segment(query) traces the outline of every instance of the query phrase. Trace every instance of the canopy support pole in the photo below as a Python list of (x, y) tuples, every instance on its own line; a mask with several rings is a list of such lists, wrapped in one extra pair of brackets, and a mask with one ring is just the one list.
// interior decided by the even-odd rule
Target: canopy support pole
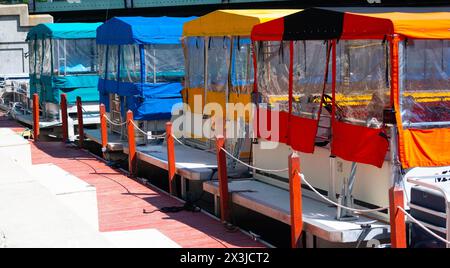
[[(335, 98), (336, 83), (337, 63), (337, 57), (336, 48), (337, 44), (336, 40), (332, 40), (332, 57), (331, 55), (332, 63), (332, 79), (331, 83), (332, 95), (332, 105), (330, 123), (331, 127), (331, 131), (330, 135), (333, 136), (332, 131), (333, 133), (333, 123), (336, 117)], [(330, 167), (331, 175), (330, 173), (329, 192), (328, 190), (329, 195), (328, 197), (333, 201), (337, 201), (336, 198), (336, 156), (332, 154), (330, 156)], [(330, 139), (330, 147), (333, 148), (332, 144), (334, 139)]]
[[(400, 184), (402, 177), (397, 175), (401, 166), (398, 160), (398, 143), (400, 139), (402, 139), (401, 133), (402, 125), (400, 113), (396, 112), (396, 124), (393, 125), (393, 128), (390, 146), (391, 146), (393, 166), (393, 186), (389, 191), (389, 196), (390, 206), (389, 210), (390, 214), (391, 236), (391, 248), (407, 248), (406, 235), (406, 231), (405, 216), (402, 211), (399, 210), (398, 207), (404, 208), (404, 190), (398, 185)], [(391, 49), (391, 106), (395, 107), (395, 110), (400, 112), (399, 105), (399, 46), (400, 39), (398, 35), (395, 35), (389, 38)], [(397, 136), (396, 129), (399, 131), (399, 136)]]

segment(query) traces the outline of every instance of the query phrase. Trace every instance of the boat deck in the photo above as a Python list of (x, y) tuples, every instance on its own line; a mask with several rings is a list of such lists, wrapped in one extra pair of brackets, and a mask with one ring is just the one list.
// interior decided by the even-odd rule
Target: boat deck
[[(214, 169), (217, 169), (217, 162), (216, 155), (212, 152), (200, 150), (192, 147), (185, 146), (175, 142), (175, 149), (176, 171), (177, 174), (189, 180), (209, 180)], [(155, 166), (167, 170), (168, 166), (167, 153), (167, 148), (165, 144), (157, 145), (147, 144), (149, 145), (139, 145), (136, 147), (138, 159)], [(120, 148), (124, 153), (128, 154), (128, 145), (127, 141), (120, 140), (119, 135), (108, 133), (108, 148), (114, 148), (114, 151)], [(85, 136), (99, 144), (101, 144), (100, 130), (96, 129), (85, 129)], [(238, 163), (235, 169), (235, 173), (244, 172), (247, 168)]]
[[(61, 121), (48, 121), (41, 117), (39, 122), (40, 128), (52, 128), (59, 127), (63, 124), (62, 123)], [(16, 120), (30, 126), (33, 125), (33, 118), (31, 114), (15, 114), (14, 116)], [(95, 125), (100, 123), (100, 120), (98, 114), (96, 115), (84, 115), (83, 118), (83, 124), (86, 125)], [(78, 125), (78, 120), (76, 119), (71, 121), (73, 125)]]
[[(304, 195), (303, 199), (304, 227), (309, 236), (314, 236), (331, 242), (344, 243), (355, 243), (361, 240), (368, 241), (375, 238), (379, 240), (389, 238), (389, 225), (363, 216), (352, 222), (339, 221), (335, 220), (336, 208)], [(236, 179), (229, 183), (229, 189), (232, 194), (232, 202), (289, 225), (290, 224), (289, 191), (252, 179)], [(211, 174), (217, 167), (217, 162), (215, 154), (184, 146), (176, 143), (175, 148), (175, 154), (177, 173), (182, 177), (182, 198), (186, 195), (185, 179), (203, 181), (203, 190), (214, 195), (214, 205), (216, 217), (219, 215), (219, 195), (217, 178)], [(167, 149), (165, 145), (148, 145), (144, 146), (137, 146), (137, 155), (138, 159), (163, 169), (167, 169)], [(87, 136), (100, 144), (100, 130), (86, 130)], [(123, 152), (128, 154), (128, 145), (126, 141), (121, 141)], [(117, 134), (109, 134), (108, 138), (114, 143), (118, 138)], [(365, 229), (366, 223), (370, 223), (371, 229)], [(243, 171), (246, 167), (240, 167)]]
[[(218, 220), (206, 214), (184, 211), (176, 213), (164, 213), (159, 210), (164, 207), (183, 206), (182, 202), (155, 188), (145, 186), (129, 178), (119, 171), (107, 166), (104, 162), (84, 150), (58, 142), (31, 142), (32, 159), (33, 165), (52, 163), (67, 172), (95, 187), (97, 192), (98, 214), (99, 228), (101, 232), (153, 229), (157, 230), (182, 247), (222, 248), (237, 247), (265, 247), (262, 243), (256, 242), (240, 231), (234, 232), (228, 232)], [(4, 127), (13, 128), (17, 131), (22, 131), (23, 127), (13, 121), (0, 117), (0, 128)], [(146, 213), (142, 212), (145, 208)]]
[[(116, 134), (109, 134), (108, 136), (108, 140), (107, 149), (112, 152), (122, 152), (123, 150), (124, 144), (126, 144), (126, 142), (120, 139), (120, 135)], [(101, 135), (100, 130), (96, 129), (85, 129), (84, 132), (85, 132), (85, 136), (96, 143), (101, 145)]]
[[(186, 180), (192, 180), (201, 181), (210, 180), (213, 176), (217, 176), (213, 170), (217, 169), (217, 161), (216, 156), (214, 153), (197, 149), (192, 147), (185, 146), (175, 142), (175, 150), (176, 172), (181, 178), (181, 193), (184, 198), (186, 195)], [(145, 145), (136, 147), (137, 153), (137, 158), (142, 161), (165, 170), (168, 170), (167, 149), (165, 144), (159, 145)], [(117, 151), (119, 148), (126, 154), (128, 154), (128, 143), (125, 141), (121, 141), (118, 134), (114, 134), (108, 133), (108, 148), (114, 148), (113, 151)], [(101, 145), (100, 130), (96, 129), (90, 130), (86, 128), (85, 133), (88, 138)], [(240, 174), (246, 172), (247, 168), (238, 163), (233, 173), (229, 171), (229, 175)]]
[[(335, 219), (336, 213), (336, 208), (324, 203), (303, 195), (302, 202), (304, 229), (308, 234), (331, 242), (346, 243), (352, 243), (374, 239), (380, 240), (389, 238), (390, 225), (362, 216), (354, 221), (338, 221)], [(290, 212), (289, 191), (255, 180), (233, 180), (229, 182), (229, 187), (232, 202), (272, 218), (290, 225)], [(202, 183), (204, 190), (216, 196), (220, 196), (218, 185), (218, 181), (210, 181)], [(364, 226), (370, 222), (370, 229), (365, 229)]]

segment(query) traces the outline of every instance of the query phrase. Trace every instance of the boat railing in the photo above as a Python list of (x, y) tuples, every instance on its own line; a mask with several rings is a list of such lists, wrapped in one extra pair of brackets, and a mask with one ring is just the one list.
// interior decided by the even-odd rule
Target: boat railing
[[(437, 191), (443, 195), (445, 201), (446, 213), (436, 211), (431, 209), (425, 208), (409, 202), (408, 205), (411, 208), (442, 218), (446, 220), (446, 228), (439, 227), (416, 219), (419, 223), (430, 229), (446, 235), (446, 240), (449, 241), (450, 239), (450, 192), (446, 189), (441, 186), (440, 183), (432, 183), (428, 181), (431, 179), (435, 179), (435, 181), (444, 177), (446, 178), (450, 178), (450, 175), (436, 174), (438, 175), (424, 176), (419, 176), (412, 178), (407, 178), (407, 182), (419, 186), (432, 190)], [(450, 248), (450, 244), (447, 243), (447, 248)]]

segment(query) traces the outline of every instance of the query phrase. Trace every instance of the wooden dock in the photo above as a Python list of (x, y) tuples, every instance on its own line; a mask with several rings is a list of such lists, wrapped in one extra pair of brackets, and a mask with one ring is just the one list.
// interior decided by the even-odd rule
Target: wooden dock
[[(264, 247), (263, 244), (255, 241), (241, 231), (230, 232), (216, 219), (201, 212), (182, 211), (177, 213), (166, 213), (159, 210), (164, 207), (183, 206), (182, 202), (155, 188), (147, 187), (128, 177), (120, 171), (107, 166), (104, 162), (86, 151), (60, 142), (31, 142), (32, 159), (33, 165), (39, 164), (52, 163), (96, 188), (97, 194), (99, 228), (101, 232), (147, 229), (155, 229), (162, 233), (182, 247), (194, 248), (228, 248), (251, 247)], [(19, 132), (25, 129), (17, 123), (0, 115), (0, 128), (6, 127), (11, 128)]]

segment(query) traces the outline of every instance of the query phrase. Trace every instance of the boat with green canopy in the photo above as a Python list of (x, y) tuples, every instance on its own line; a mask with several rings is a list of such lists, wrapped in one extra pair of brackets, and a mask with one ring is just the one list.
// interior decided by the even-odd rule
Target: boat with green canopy
[(59, 120), (59, 114), (60, 94), (65, 93), (67, 98), (69, 114), (76, 111), (75, 105), (77, 96), (81, 97), (83, 101), (83, 106), (87, 114), (92, 113), (98, 113), (98, 105), (99, 97), (97, 89), (98, 81), (98, 65), (96, 41), (96, 30), (103, 23), (47, 23), (37, 25), (30, 30), (27, 36), (27, 40), (30, 47), (29, 52), (30, 70), (30, 96), (37, 92), (45, 120), (52, 121)]

